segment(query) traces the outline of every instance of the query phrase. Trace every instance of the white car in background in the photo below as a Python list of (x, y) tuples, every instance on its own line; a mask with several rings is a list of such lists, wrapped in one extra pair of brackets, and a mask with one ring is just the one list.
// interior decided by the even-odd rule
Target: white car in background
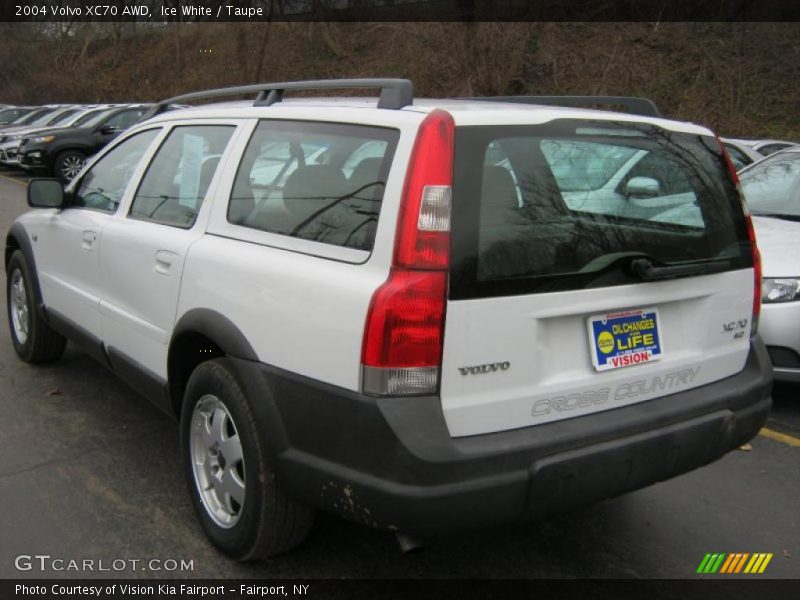
[(767, 139), (742, 139), (740, 140), (735, 140), (742, 144), (750, 147), (762, 156), (767, 156), (785, 149), (799, 145), (795, 142), (783, 140)]
[(763, 159), (766, 155), (758, 152), (753, 146), (751, 141), (729, 138), (720, 138), (723, 143), (736, 170), (739, 171), (750, 165)]
[(740, 172), (741, 184), (752, 215), (762, 259), (762, 309), (759, 330), (766, 344), (774, 365), (774, 375), (777, 380), (800, 382), (800, 146), (787, 149), (772, 155)]

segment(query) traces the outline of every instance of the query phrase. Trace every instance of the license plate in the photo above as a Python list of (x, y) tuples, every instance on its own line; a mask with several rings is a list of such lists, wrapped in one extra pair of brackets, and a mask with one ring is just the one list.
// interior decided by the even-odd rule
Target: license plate
[(658, 311), (654, 308), (597, 315), (588, 318), (588, 326), (593, 367), (598, 371), (603, 371), (652, 362), (661, 358), (663, 349), (661, 343), (659, 328)]

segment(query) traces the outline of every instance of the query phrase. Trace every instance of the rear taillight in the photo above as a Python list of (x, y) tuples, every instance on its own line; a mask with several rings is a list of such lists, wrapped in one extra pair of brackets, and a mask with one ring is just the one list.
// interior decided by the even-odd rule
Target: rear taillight
[(388, 279), (373, 295), (366, 323), (362, 351), (362, 391), (371, 395), (414, 395), (435, 393), (438, 388), (442, 351), (450, 249), (450, 220), (452, 188), (454, 123), (449, 113), (437, 109), (426, 117), (420, 126), (411, 156), (400, 207), (392, 267)]
[(760, 253), (757, 246), (756, 237), (751, 215), (747, 206), (745, 197), (742, 191), (736, 170), (722, 141), (717, 137), (723, 156), (728, 168), (729, 173), (738, 193), (745, 216), (747, 231), (751, 247), (754, 273), (754, 288), (751, 335), (755, 335), (757, 332), (761, 306), (762, 284), (762, 273)]

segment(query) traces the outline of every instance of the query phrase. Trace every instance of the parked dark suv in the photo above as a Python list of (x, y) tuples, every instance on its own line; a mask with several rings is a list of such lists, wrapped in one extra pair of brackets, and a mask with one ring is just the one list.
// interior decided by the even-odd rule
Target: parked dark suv
[(55, 176), (66, 182), (74, 178), (80, 171), (86, 159), (108, 144), (122, 132), (141, 119), (148, 109), (150, 105), (137, 105), (109, 109), (96, 115), (91, 119), (75, 127), (50, 129), (37, 132), (34, 136), (23, 138), (19, 148), (20, 166), (38, 175)]

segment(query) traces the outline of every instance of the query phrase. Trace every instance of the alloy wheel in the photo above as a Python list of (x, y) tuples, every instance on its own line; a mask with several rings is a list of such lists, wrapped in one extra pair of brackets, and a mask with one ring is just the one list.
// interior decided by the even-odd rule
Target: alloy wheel
[(19, 269), (15, 269), (12, 274), (8, 300), (11, 313), (14, 334), (19, 344), (25, 344), (28, 338), (30, 327), (30, 317), (27, 298), (27, 294), (23, 275)]
[(241, 515), (245, 499), (245, 469), (241, 442), (233, 418), (224, 403), (216, 396), (209, 394), (200, 398), (194, 407), (191, 420), (190, 450), (195, 484), (202, 500), (203, 506), (212, 520), (222, 528), (231, 528), (236, 525)]
[(61, 172), (65, 179), (70, 180), (74, 179), (78, 175), (82, 168), (84, 163), (84, 160), (76, 156), (68, 156), (62, 161)]

